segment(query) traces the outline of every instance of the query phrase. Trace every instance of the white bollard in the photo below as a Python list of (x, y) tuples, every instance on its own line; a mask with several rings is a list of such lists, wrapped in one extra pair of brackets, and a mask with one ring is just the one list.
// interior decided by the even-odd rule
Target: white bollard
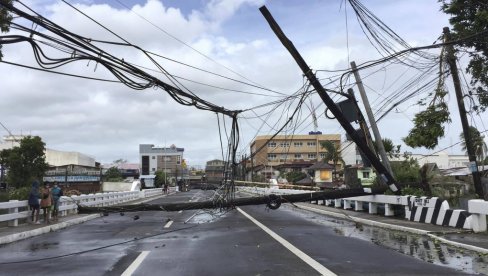
[(355, 201), (355, 211), (362, 211), (363, 209), (363, 203), (360, 201)]
[(377, 203), (369, 202), (369, 214), (377, 214)]
[(351, 209), (351, 201), (349, 200), (344, 200), (344, 209)]
[(393, 206), (390, 204), (385, 204), (385, 216), (394, 216)]
[(341, 199), (335, 199), (335, 206), (336, 208), (340, 208), (341, 206)]
[[(18, 219), (13, 219), (15, 220), (11, 220), (8, 222), (8, 226), (17, 227), (18, 225)], [(8, 209), (8, 213), (11, 214), (18, 213), (18, 207), (14, 208), (10, 208)], [(18, 200), (9, 200), (9, 202), (18, 202)]]

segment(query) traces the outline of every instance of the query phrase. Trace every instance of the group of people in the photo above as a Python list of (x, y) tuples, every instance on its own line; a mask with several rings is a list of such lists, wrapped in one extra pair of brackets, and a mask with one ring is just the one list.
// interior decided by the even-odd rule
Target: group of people
[(43, 208), (44, 223), (49, 224), (52, 218), (53, 221), (58, 221), (59, 204), (59, 200), (63, 194), (63, 192), (56, 182), (52, 183), (55, 185), (51, 188), (48, 182), (44, 183), (44, 187), (40, 189), (40, 185), (39, 181), (35, 180), (32, 184), (32, 188), (29, 195), (28, 202), (29, 206), (32, 211), (31, 217), (31, 221), (36, 224), (40, 224), (39, 217), (40, 209)]

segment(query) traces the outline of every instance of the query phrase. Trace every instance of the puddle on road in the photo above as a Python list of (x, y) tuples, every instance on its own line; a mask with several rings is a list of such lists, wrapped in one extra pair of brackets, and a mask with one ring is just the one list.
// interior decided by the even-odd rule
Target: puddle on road
[(196, 213), (193, 217), (189, 219), (186, 223), (192, 223), (197, 224), (210, 223), (215, 221), (225, 216), (229, 211), (227, 210), (201, 210)]
[(40, 250), (44, 250), (53, 248), (57, 248), (59, 244), (59, 242), (47, 243), (49, 242), (42, 242), (44, 243), (39, 243), (31, 244), (29, 248), (31, 252), (34, 252)]
[(471, 251), (444, 244), (438, 241), (425, 236), (417, 235), (404, 232), (384, 229), (372, 227), (349, 221), (323, 216), (318, 216), (307, 211), (294, 209), (293, 211), (297, 211), (308, 219), (320, 224), (330, 226), (336, 234), (347, 237), (352, 237), (371, 242), (379, 246), (385, 247), (430, 263), (448, 267), (471, 274), (481, 274), (488, 275), (488, 254), (478, 253)]

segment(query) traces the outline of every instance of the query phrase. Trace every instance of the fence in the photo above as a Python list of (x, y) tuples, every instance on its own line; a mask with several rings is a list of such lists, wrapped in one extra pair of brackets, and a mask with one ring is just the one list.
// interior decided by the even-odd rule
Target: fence
[[(367, 209), (370, 214), (378, 214), (378, 205), (384, 206), (385, 216), (394, 216), (393, 205), (405, 207), (405, 218), (412, 221), (473, 230), (475, 232), (487, 232), (487, 226), (486, 217), (488, 214), (488, 201), (480, 200), (469, 200), (468, 205), (468, 210), (456, 209), (450, 209), (447, 201), (434, 197), (399, 196), (381, 195), (369, 195), (337, 199), (323, 200), (323, 205), (332, 206), (337, 208), (352, 209), (356, 211), (363, 211), (363, 203), (367, 203)], [(274, 189), (254, 187), (241, 187), (238, 187), (239, 190), (257, 194), (286, 194), (309, 193), (312, 191), (296, 190)], [(320, 204), (318, 200), (312, 203)]]
[[(64, 196), (60, 198), (59, 207), (59, 216), (65, 216), (77, 213), (78, 205), (97, 207), (108, 206), (115, 205), (140, 199), (146, 198), (162, 194), (162, 188), (157, 188), (155, 189), (148, 189), (140, 191), (120, 192), (114, 192), (91, 194), (70, 197)], [(29, 218), (30, 214), (28, 203), (27, 201), (10, 200), (9, 202), (4, 202), (0, 203), (0, 211), (7, 214), (0, 214), (0, 222), (7, 222), (9, 226), (18, 226), (20, 220)]]

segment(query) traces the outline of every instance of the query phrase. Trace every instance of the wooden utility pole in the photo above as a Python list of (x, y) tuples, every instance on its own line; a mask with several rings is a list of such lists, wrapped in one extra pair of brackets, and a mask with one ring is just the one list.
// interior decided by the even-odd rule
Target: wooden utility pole
[(361, 97), (363, 101), (370, 125), (372, 129), (376, 144), (381, 157), (382, 163), (393, 177), (393, 173), (388, 159), (386, 153), (380, 133), (378, 128), (367, 97), (362, 81), (354, 61), (353, 60), (350, 64), (354, 74), (356, 81)]
[[(460, 82), (454, 49), (452, 45), (446, 46), (447, 54), (447, 61), (449, 65), (450, 69), (457, 100), (458, 107), (460, 115), (463, 131), (466, 147), (470, 163), (475, 165), (474, 166), (470, 166), (472, 171), (473, 181), (476, 192), (480, 199), (484, 199), (484, 193), (478, 168), (477, 164), (475, 151), (472, 147), (472, 139), (468, 122), (464, 103), (464, 99), (461, 87)], [(451, 41), (450, 31), (448, 27), (443, 27), (444, 38), (445, 42)]]
[(290, 53), (295, 60), (310, 83), (316, 90), (320, 97), (351, 138), (363, 152), (370, 161), (375, 169), (379, 172), (379, 176), (384, 179), (387, 184), (392, 191), (397, 194), (400, 194), (400, 190), (396, 183), (395, 179), (383, 165), (374, 153), (368, 148), (367, 144), (363, 141), (349, 122), (342, 113), (339, 108), (329, 96), (312, 71), (301, 56), (290, 40), (286, 36), (281, 29), (265, 6), (261, 6), (260, 10), (263, 15), (272, 29), (284, 46)]

